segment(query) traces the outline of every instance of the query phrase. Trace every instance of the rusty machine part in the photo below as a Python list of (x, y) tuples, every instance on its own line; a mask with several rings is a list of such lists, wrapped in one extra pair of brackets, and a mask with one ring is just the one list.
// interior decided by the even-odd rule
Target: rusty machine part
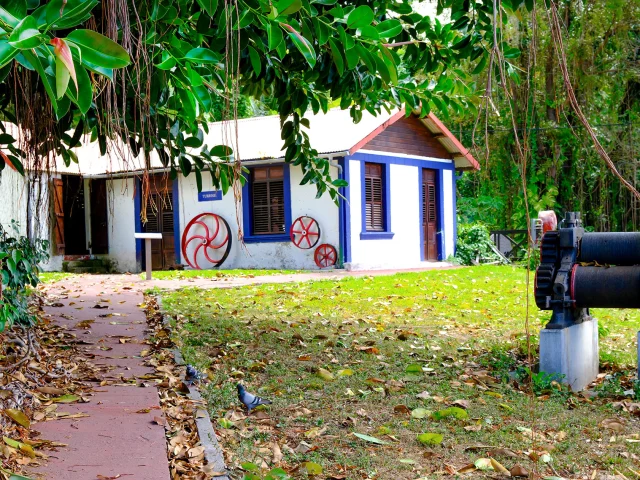
[(560, 228), (555, 231), (546, 231), (540, 245), (540, 264), (536, 272), (535, 283), (535, 301), (540, 309), (553, 311), (552, 318), (545, 328), (552, 329), (561, 329), (590, 319), (589, 308), (640, 308), (640, 233), (589, 233), (584, 230), (579, 212), (568, 212)]

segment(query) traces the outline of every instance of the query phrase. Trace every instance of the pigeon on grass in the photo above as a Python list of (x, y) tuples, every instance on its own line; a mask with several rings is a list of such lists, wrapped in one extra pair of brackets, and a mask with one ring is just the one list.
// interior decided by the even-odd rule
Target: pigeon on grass
[(193, 384), (195, 382), (199, 382), (204, 379), (204, 375), (191, 365), (187, 365), (186, 368), (185, 383), (189, 384)]
[(237, 385), (238, 397), (241, 403), (245, 405), (247, 409), (247, 414), (249, 415), (252, 409), (258, 406), (263, 405), (268, 405), (272, 404), (272, 402), (250, 393), (246, 391), (242, 384), (238, 383)]

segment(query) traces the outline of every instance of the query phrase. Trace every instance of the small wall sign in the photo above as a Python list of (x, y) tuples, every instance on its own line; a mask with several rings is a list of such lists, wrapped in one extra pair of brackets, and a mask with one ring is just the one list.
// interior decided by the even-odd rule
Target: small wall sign
[(198, 193), (198, 202), (202, 202), (222, 200), (222, 192), (221, 190), (218, 190), (214, 191), (203, 191)]

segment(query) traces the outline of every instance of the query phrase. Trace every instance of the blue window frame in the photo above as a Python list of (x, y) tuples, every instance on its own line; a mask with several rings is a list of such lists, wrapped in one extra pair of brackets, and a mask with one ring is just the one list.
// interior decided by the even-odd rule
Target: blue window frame
[(281, 242), (290, 241), (289, 233), (291, 225), (291, 194), (289, 165), (284, 163), (250, 167), (247, 181), (243, 187), (243, 219), (244, 241), (248, 243), (271, 242)]
[(393, 238), (394, 234), (391, 230), (390, 199), (390, 189), (389, 185), (390, 173), (390, 163), (385, 163), (369, 162), (361, 161), (361, 192), (362, 226), (360, 237), (362, 240), (369, 239), (389, 239)]

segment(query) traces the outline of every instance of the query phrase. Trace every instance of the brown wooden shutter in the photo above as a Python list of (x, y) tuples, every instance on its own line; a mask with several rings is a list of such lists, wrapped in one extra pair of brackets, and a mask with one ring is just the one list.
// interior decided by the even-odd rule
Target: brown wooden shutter
[(365, 163), (365, 191), (366, 213), (366, 231), (384, 231), (385, 225), (385, 216), (383, 198), (383, 191), (382, 164)]
[(65, 255), (64, 217), (64, 192), (62, 179), (56, 178), (53, 181), (54, 215), (55, 213), (55, 236), (57, 255)]
[(252, 233), (256, 235), (285, 233), (285, 226), (284, 183), (284, 170), (282, 166), (276, 166), (274, 167), (263, 167), (253, 169), (251, 191), (252, 199), (253, 229)]

